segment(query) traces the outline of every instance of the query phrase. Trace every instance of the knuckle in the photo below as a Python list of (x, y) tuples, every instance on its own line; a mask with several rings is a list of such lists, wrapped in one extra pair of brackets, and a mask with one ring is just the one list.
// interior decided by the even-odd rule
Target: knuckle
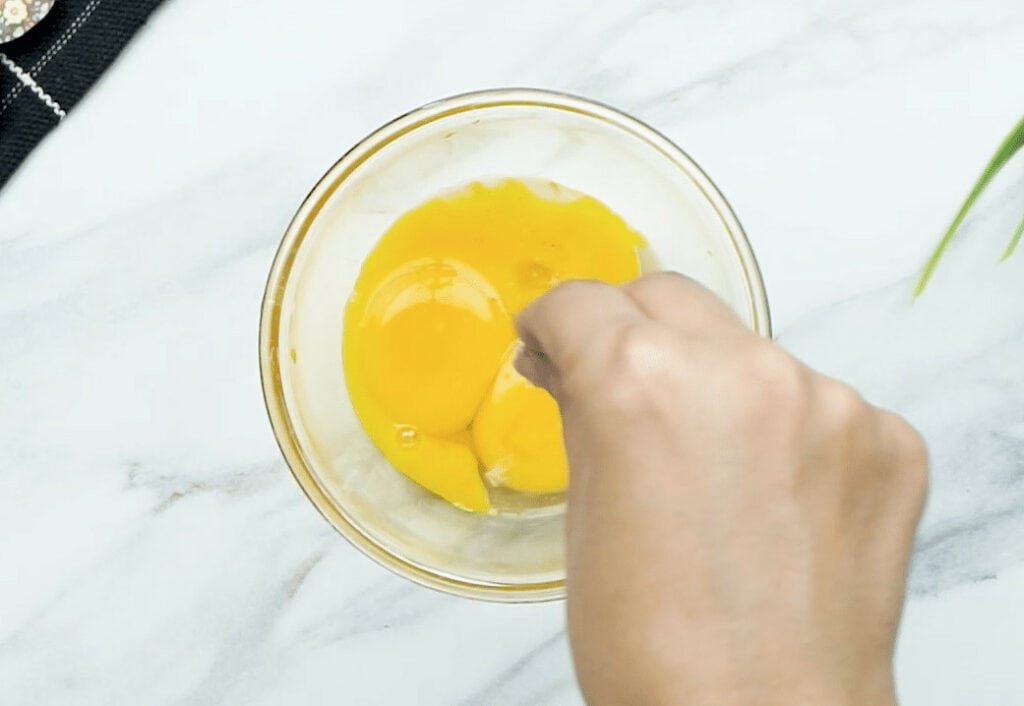
[(648, 321), (635, 321), (622, 326), (616, 335), (611, 349), (612, 361), (617, 368), (632, 374), (645, 374), (652, 371), (651, 364), (656, 358), (664, 357), (666, 340), (660, 327)]
[(649, 320), (628, 323), (609, 335), (606, 341), (599, 343), (605, 350), (602, 360), (602, 370), (592, 372), (591, 380), (602, 380), (598, 390), (604, 403), (621, 410), (637, 410), (648, 407), (653, 403), (655, 394), (677, 371), (678, 367), (668, 332)]
[(756, 341), (751, 345), (744, 345), (725, 357), (716, 352), (707, 354), (715, 373), (709, 373), (710, 380), (700, 384), (713, 386), (716, 390), (716, 405), (741, 434), (759, 438), (770, 436), (780, 443), (792, 438), (794, 434), (805, 422), (808, 404), (807, 388), (803, 368), (782, 349), (766, 341)]
[(741, 368), (744, 372), (743, 378), (747, 381), (744, 385), (747, 389), (744, 395), (759, 412), (767, 408), (780, 411), (801, 407), (805, 394), (805, 386), (803, 372), (799, 364), (787, 353), (776, 345), (766, 341), (758, 341), (753, 345), (746, 347), (741, 355)]
[(770, 381), (785, 383), (792, 382), (790, 376), (797, 367), (793, 358), (776, 344), (756, 338), (752, 343), (743, 347), (742, 351), (745, 363), (754, 374)]
[(634, 294), (643, 295), (661, 292), (669, 292), (675, 294), (679, 294), (683, 292), (689, 293), (696, 289), (697, 285), (689, 278), (679, 273), (670, 271), (657, 271), (646, 273), (628, 285)]
[(549, 297), (553, 295), (563, 297), (576, 297), (582, 294), (586, 294), (592, 291), (596, 288), (602, 288), (606, 286), (602, 283), (592, 280), (573, 279), (562, 282), (558, 284), (548, 293)]
[(901, 432), (902, 439), (901, 443), (904, 459), (907, 463), (914, 466), (925, 467), (928, 465), (928, 453), (926, 444), (920, 433), (908, 423), (902, 421), (899, 425)]
[(906, 477), (913, 486), (923, 492), (927, 489), (929, 457), (927, 446), (921, 434), (903, 418), (894, 414), (890, 414), (891, 435), (894, 440), (896, 457), (900, 466), (900, 475)]
[(558, 284), (541, 296), (533, 300), (520, 315), (521, 319), (533, 320), (550, 325), (567, 311), (572, 311), (579, 306), (579, 302), (588, 300), (597, 292), (608, 287), (606, 284), (592, 280), (568, 280)]
[(848, 432), (856, 428), (863, 427), (870, 415), (872, 408), (863, 398), (857, 390), (848, 385), (831, 379), (827, 379), (821, 391), (822, 405), (821, 416), (824, 423), (829, 430), (837, 432)]

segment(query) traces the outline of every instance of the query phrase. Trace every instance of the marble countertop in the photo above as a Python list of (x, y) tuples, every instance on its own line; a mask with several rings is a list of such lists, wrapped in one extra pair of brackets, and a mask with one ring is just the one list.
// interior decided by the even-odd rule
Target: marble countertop
[(927, 435), (934, 461), (932, 492), (917, 548), (896, 667), (904, 704), (997, 706), (1024, 701), (1024, 397), (1024, 254), (999, 265), (997, 259), (1024, 207), (1024, 164), (1012, 164), (974, 214), (923, 299), (910, 302), (914, 274), (992, 150), (1024, 109), (1024, 5), (1017, 0), (717, 0), (665, 1), (522, 0), (516, 3), (306, 0), (169, 0), (99, 85), (32, 156), (0, 195), (0, 674), (4, 704), (578, 704), (564, 632), (562, 605), (496, 606), (441, 595), (396, 578), (347, 545), (308, 504), (282, 463), (262, 407), (256, 352), (258, 305), (274, 249), (298, 202), (335, 157), (381, 122), (429, 100), (470, 89), (522, 84), (580, 93), (626, 109), (670, 135), (710, 173), (740, 215), (764, 270), (779, 340), (807, 362), (859, 386), (870, 399), (905, 413)]

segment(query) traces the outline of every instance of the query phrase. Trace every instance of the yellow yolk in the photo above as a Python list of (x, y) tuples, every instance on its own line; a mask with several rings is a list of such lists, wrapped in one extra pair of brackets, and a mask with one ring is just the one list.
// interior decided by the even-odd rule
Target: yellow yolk
[(555, 493), (565, 491), (568, 480), (568, 466), (562, 439), (562, 427), (557, 403), (546, 391), (533, 385), (515, 371), (513, 364), (514, 355), (509, 354), (502, 364), (490, 393), (483, 403), (473, 423), (473, 435), (477, 451), (490, 479), (496, 484), (518, 491), (534, 493)]
[(365, 430), (392, 465), (421, 486), (460, 507), (484, 513), (491, 508), (484, 477), (492, 484), (523, 492), (550, 493), (564, 491), (568, 475), (555, 400), (514, 372), (509, 352), (515, 337), (512, 317), (543, 292), (567, 279), (597, 279), (618, 285), (638, 275), (642, 237), (602, 203), (549, 182), (525, 182), (509, 179), (490, 185), (475, 183), (453, 194), (435, 198), (404, 214), (389, 228), (365, 260), (345, 312), (343, 354), (346, 381), (352, 405)]
[(395, 269), (414, 259), (450, 258), (469, 264), (498, 292), (505, 307), (513, 317), (536, 297), (563, 280), (592, 279), (621, 284), (639, 275), (638, 249), (644, 245), (644, 239), (603, 203), (550, 182), (525, 182), (508, 179), (493, 185), (474, 183), (451, 195), (432, 199), (401, 216), (384, 235), (364, 263), (355, 291), (365, 291), (364, 285), (383, 280)]
[(490, 385), (501, 357), (515, 336), (511, 321), (491, 288), (468, 265), (444, 259), (430, 261), (417, 260), (400, 267), (377, 286), (369, 300), (360, 307), (355, 297), (346, 314), (346, 333), (343, 349), (349, 393), (356, 411), (372, 440), (395, 467), (425, 488), (463, 508), (486, 512), (490, 506), (466, 430)]
[(449, 259), (416, 260), (396, 270), (378, 286), (357, 325), (358, 337), (353, 339), (364, 352), (361, 371), (370, 396), (395, 423), (410, 426), (429, 434), (446, 435), (467, 429), (493, 378), (497, 365), (515, 335), (510, 318), (492, 287), (468, 265)]

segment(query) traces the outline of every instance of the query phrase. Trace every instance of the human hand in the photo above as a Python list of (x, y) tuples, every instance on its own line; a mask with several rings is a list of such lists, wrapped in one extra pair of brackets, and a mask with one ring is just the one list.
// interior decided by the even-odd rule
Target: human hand
[(567, 519), (568, 628), (578, 680), (591, 706), (630, 704), (871, 706), (895, 703), (892, 669), (893, 645), (903, 603), (908, 560), (926, 492), (927, 453), (919, 435), (900, 417), (867, 404), (852, 388), (811, 370), (774, 344), (751, 333), (720, 300), (692, 280), (670, 273), (655, 273), (618, 287), (592, 282), (566, 282), (529, 306), (516, 322), (525, 347), (515, 362), (521, 373), (553, 394), (560, 407), (570, 470)]

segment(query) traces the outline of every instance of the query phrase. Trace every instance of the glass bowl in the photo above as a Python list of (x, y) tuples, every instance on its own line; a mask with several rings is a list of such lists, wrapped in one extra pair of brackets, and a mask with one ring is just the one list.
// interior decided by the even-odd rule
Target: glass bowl
[(260, 324), (260, 362), (264, 395), (273, 430), (292, 473), (313, 504), (336, 529), (362, 551), (399, 574), (428, 586), (462, 596), (510, 602), (550, 600), (564, 596), (563, 503), (543, 504), (520, 511), (488, 515), (465, 512), (428, 493), (392, 468), (363, 432), (348, 399), (341, 361), (342, 313), (363, 259), (395, 218), (433, 196), (473, 181), (515, 177), (550, 180), (601, 200), (647, 238), (656, 260), (645, 265), (682, 271), (715, 291), (758, 333), (770, 337), (769, 313), (761, 276), (743, 230), (723, 196), (704, 173), (684, 152), (650, 127), (614, 109), (581, 98), (539, 90), (511, 89), (471, 93), (429, 104), (388, 123), (357, 144), (328, 170), (299, 208), (285, 234), (269, 274)]

